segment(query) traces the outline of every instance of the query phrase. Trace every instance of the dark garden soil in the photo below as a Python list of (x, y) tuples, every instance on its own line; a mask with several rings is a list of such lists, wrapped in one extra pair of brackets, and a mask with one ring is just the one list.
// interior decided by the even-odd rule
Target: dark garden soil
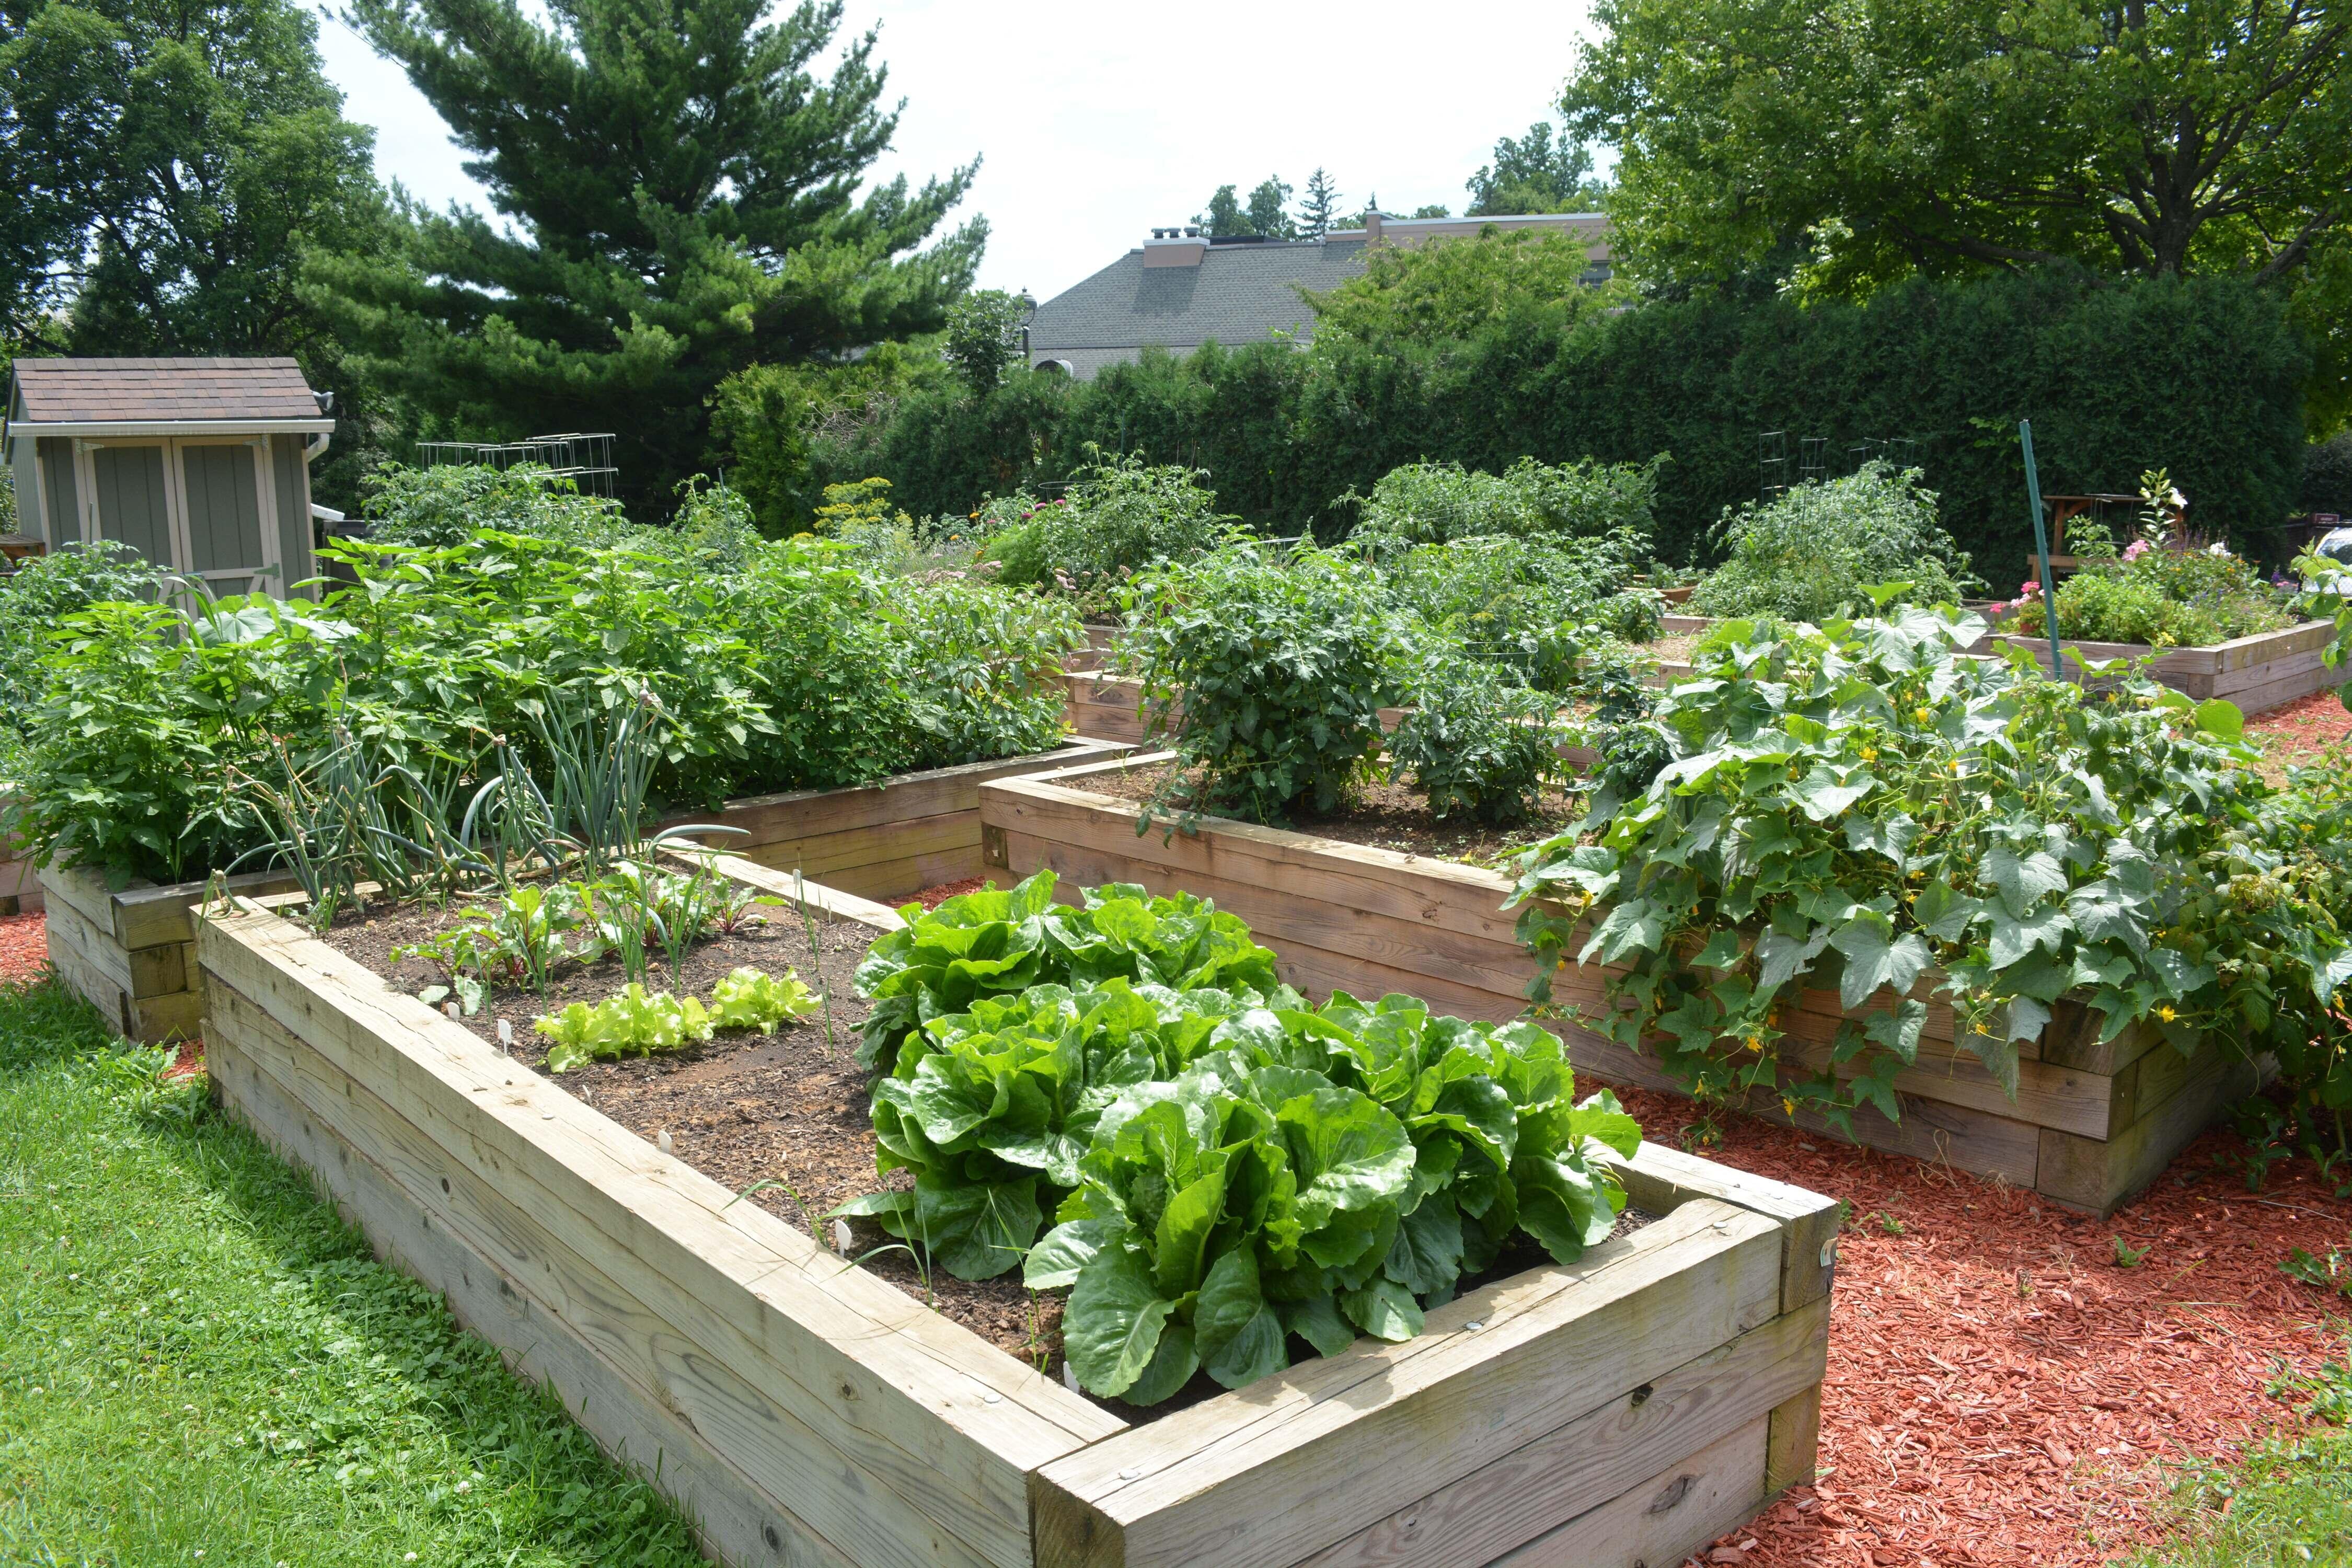
[[(1489, 826), (1461, 816), (1440, 820), (1431, 816), (1424, 799), (1399, 782), (1362, 786), (1354, 804), (1332, 814), (1302, 813), (1276, 826), (1335, 840), (1489, 868), (1500, 868), (1514, 855), (1574, 826), (1584, 816), (1580, 797), (1556, 791), (1548, 794), (1529, 820), (1505, 827)], [(1148, 767), (1102, 772), (1074, 782), (1077, 786), (1139, 804), (1153, 799), (1175, 769), (1172, 763)], [(1162, 818), (1171, 824), (1182, 815), (1181, 798), (1160, 808)]]
[[(1849, 1206), (1834, 1285), (1821, 1449), (1822, 1478), (1694, 1560), (1770, 1568), (1916, 1568), (1924, 1563), (2035, 1568), (2096, 1563), (2167, 1535), (2170, 1486), (2179, 1465), (2227, 1458), (2249, 1438), (2295, 1415), (2267, 1391), (2283, 1366), (2306, 1371), (2345, 1352), (2342, 1302), (2279, 1271), (2293, 1247), (2324, 1257), (2352, 1232), (2352, 1207), (2305, 1162), (2273, 1167), (2262, 1192), (2250, 1192), (2231, 1159), (2242, 1145), (2232, 1132), (2209, 1131), (2144, 1194), (2105, 1222), (2072, 1214), (2006, 1185), (1737, 1116), (1709, 1158), (1844, 1199)], [(1670, 1141), (1692, 1115), (1687, 1102), (1638, 1089), (1620, 1093), (1654, 1138)], [(2118, 1264), (2116, 1237), (2142, 1257), (2132, 1268)]]
[[(766, 925), (702, 943), (688, 957), (681, 987), (657, 962), (647, 989), (689, 991), (707, 999), (717, 982), (739, 965), (755, 966), (781, 977), (788, 968), (831, 994), (832, 1038), (822, 1016), (769, 1036), (727, 1034), (676, 1053), (591, 1064), (550, 1079), (650, 1142), (667, 1134), (677, 1157), (732, 1191), (775, 1183), (748, 1198), (832, 1247), (833, 1225), (820, 1216), (841, 1203), (878, 1188), (909, 1184), (905, 1173), (877, 1179), (864, 1073), (854, 1054), (868, 1006), (854, 993), (853, 973), (875, 933), (847, 921), (818, 924), (822, 957), (814, 961), (802, 922), (783, 910), (771, 910)], [(977, 1283), (939, 1274), (929, 1282), (936, 1309), (1013, 1354), (1027, 1354), (1034, 1341), (1058, 1349), (1058, 1300), (1032, 1300), (1015, 1275)], [(537, 1068), (546, 1053), (531, 1020), (574, 1000), (598, 1002), (624, 985), (616, 960), (589, 967), (568, 966), (553, 979), (546, 1003), (529, 992), (494, 992), (478, 1015), (460, 1021), (496, 1047), (499, 1018), (511, 1025), (514, 1055)], [(432, 965), (417, 960), (391, 963), (390, 950), (456, 923), (456, 916), (411, 907), (341, 922), (327, 934), (330, 943), (412, 993), (439, 979)], [(919, 1300), (927, 1293), (919, 1272), (902, 1250), (870, 1257), (864, 1267)], [(868, 1220), (850, 1220), (854, 1257), (891, 1240)]]

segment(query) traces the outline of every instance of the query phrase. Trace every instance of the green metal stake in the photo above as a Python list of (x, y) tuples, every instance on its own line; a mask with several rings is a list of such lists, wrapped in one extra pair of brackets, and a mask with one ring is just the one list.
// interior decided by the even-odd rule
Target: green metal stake
[(2042, 499), (2029, 420), (2020, 420), (2019, 427), (2042, 589), (2044, 600), (2046, 626), (2052, 657), (2053, 679), (2067, 679), (2062, 658), (2054, 600), (2054, 590)]

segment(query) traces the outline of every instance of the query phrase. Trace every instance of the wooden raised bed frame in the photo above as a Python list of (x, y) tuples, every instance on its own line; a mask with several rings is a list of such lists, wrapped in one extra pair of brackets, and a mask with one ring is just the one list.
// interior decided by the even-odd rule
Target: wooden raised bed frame
[[(1523, 1013), (1532, 962), (1515, 936), (1509, 877), (1457, 864), (1216, 818), (1171, 835), (1164, 824), (1138, 836), (1139, 805), (1087, 788), (1088, 774), (1167, 760), (1164, 752), (991, 784), (981, 792), (990, 865), (1009, 879), (1052, 868), (1066, 888), (1117, 880), (1197, 892), (1238, 915), (1279, 955), (1284, 978), (1311, 994), (1412, 993), (1445, 1013), (1502, 1022)], [(2255, 1069), (2215, 1048), (2185, 1059), (2151, 1030), (2135, 1030), (2102, 1046), (2086, 1010), (2064, 1001), (2042, 1038), (2021, 1043), (2020, 1090), (2012, 1101), (1978, 1060), (1955, 1046), (1950, 1005), (1932, 1000), (1919, 1062), (1894, 1081), (1904, 1114), (1896, 1123), (1866, 1108), (1853, 1118), (1857, 1140), (1872, 1146), (1997, 1177), (2072, 1207), (2106, 1214), (2154, 1178), (2223, 1104), (2252, 1088)], [(1570, 1022), (1554, 1020), (1580, 1072), (1617, 1083), (1675, 1089), (1653, 1059)], [(1828, 1057), (1842, 1012), (1835, 993), (1806, 992), (1790, 1028), (1815, 1067)], [(1599, 1008), (1601, 973), (1571, 963), (1554, 976), (1559, 1000)], [(1778, 1098), (1759, 1092), (1749, 1108), (1780, 1118)], [(1809, 1112), (1800, 1122), (1825, 1131)]]
[[(2331, 622), (2310, 622), (2279, 631), (2256, 635), (2213, 646), (2158, 651), (2152, 647), (2062, 639), (2061, 648), (2076, 650), (2086, 660), (2142, 659), (2157, 655), (2149, 672), (2156, 680), (2195, 700), (2226, 699), (2250, 715), (2278, 708), (2342, 682), (2344, 672), (2326, 668), (2322, 656), (2336, 634)], [(2035, 656), (2045, 672), (2051, 668), (2047, 639), (1995, 633), (1978, 647), (1990, 651), (2017, 647)], [(2082, 672), (2069, 665), (2063, 677), (2079, 680)]]
[[(1814, 1194), (1647, 1144), (1622, 1169), (1634, 1204), (1663, 1217), (1565, 1268), (1545, 1268), (1485, 1287), (1430, 1313), (1427, 1333), (1401, 1346), (1367, 1342), (1133, 1428), (684, 1165), (257, 903), (200, 918), (209, 1069), (219, 1099), (328, 1189), (386, 1258), (444, 1293), (455, 1316), (554, 1389), (597, 1439), (680, 1501), (710, 1551), (730, 1563), (838, 1568), (1301, 1568), (1406, 1562), (1440, 1568), (1496, 1564), (1674, 1563), (1812, 1474), (1838, 1205)], [(866, 901), (811, 888), (813, 908), (880, 930), (897, 917)], [(789, 898), (790, 879), (726, 859), (730, 874)]]
[[(1076, 738), (1055, 751), (901, 775), (870, 785), (741, 798), (713, 813), (688, 813), (676, 821), (742, 826), (747, 834), (719, 836), (719, 846), (750, 860), (864, 897), (886, 900), (908, 898), (928, 886), (982, 875), (978, 785), (989, 780), (1114, 757), (1134, 750), (1124, 742)], [(47, 951), (59, 973), (128, 1037), (155, 1043), (194, 1036), (204, 1008), (189, 908), (203, 894), (202, 881), (160, 887), (142, 880), (110, 892), (101, 878), (88, 870), (43, 870), (39, 884), (50, 905)], [(230, 891), (252, 898), (289, 891), (297, 883), (282, 871), (229, 878)]]

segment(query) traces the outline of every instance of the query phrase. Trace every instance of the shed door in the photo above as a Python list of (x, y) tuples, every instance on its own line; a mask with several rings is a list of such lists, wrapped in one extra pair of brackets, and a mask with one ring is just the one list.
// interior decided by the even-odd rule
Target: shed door
[(261, 437), (213, 437), (145, 441), (84, 441), (75, 443), (86, 508), (81, 533), (85, 540), (114, 540), (129, 544), (157, 565), (195, 581), (215, 595), (260, 592), (284, 596), (276, 489)]
[(150, 561), (169, 567), (176, 563), (172, 543), (171, 509), (166, 479), (165, 446), (159, 444), (142, 446), (101, 446), (89, 452), (90, 494), (97, 525), (95, 538), (127, 543)]
[(263, 527), (263, 497), (257, 444), (179, 442), (182, 468), (185, 542), (182, 570), (216, 595), (263, 591), (275, 586), (275, 574), (261, 575), (261, 568), (276, 564), (275, 541)]

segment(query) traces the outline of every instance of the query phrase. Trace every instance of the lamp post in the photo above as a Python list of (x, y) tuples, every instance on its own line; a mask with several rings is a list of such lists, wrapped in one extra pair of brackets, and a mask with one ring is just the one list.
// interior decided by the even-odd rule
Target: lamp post
[(1024, 287), (1017, 298), (1023, 312), (1020, 324), (1021, 350), (1024, 369), (1034, 368), (1031, 358), (1030, 330), (1038, 303)]

